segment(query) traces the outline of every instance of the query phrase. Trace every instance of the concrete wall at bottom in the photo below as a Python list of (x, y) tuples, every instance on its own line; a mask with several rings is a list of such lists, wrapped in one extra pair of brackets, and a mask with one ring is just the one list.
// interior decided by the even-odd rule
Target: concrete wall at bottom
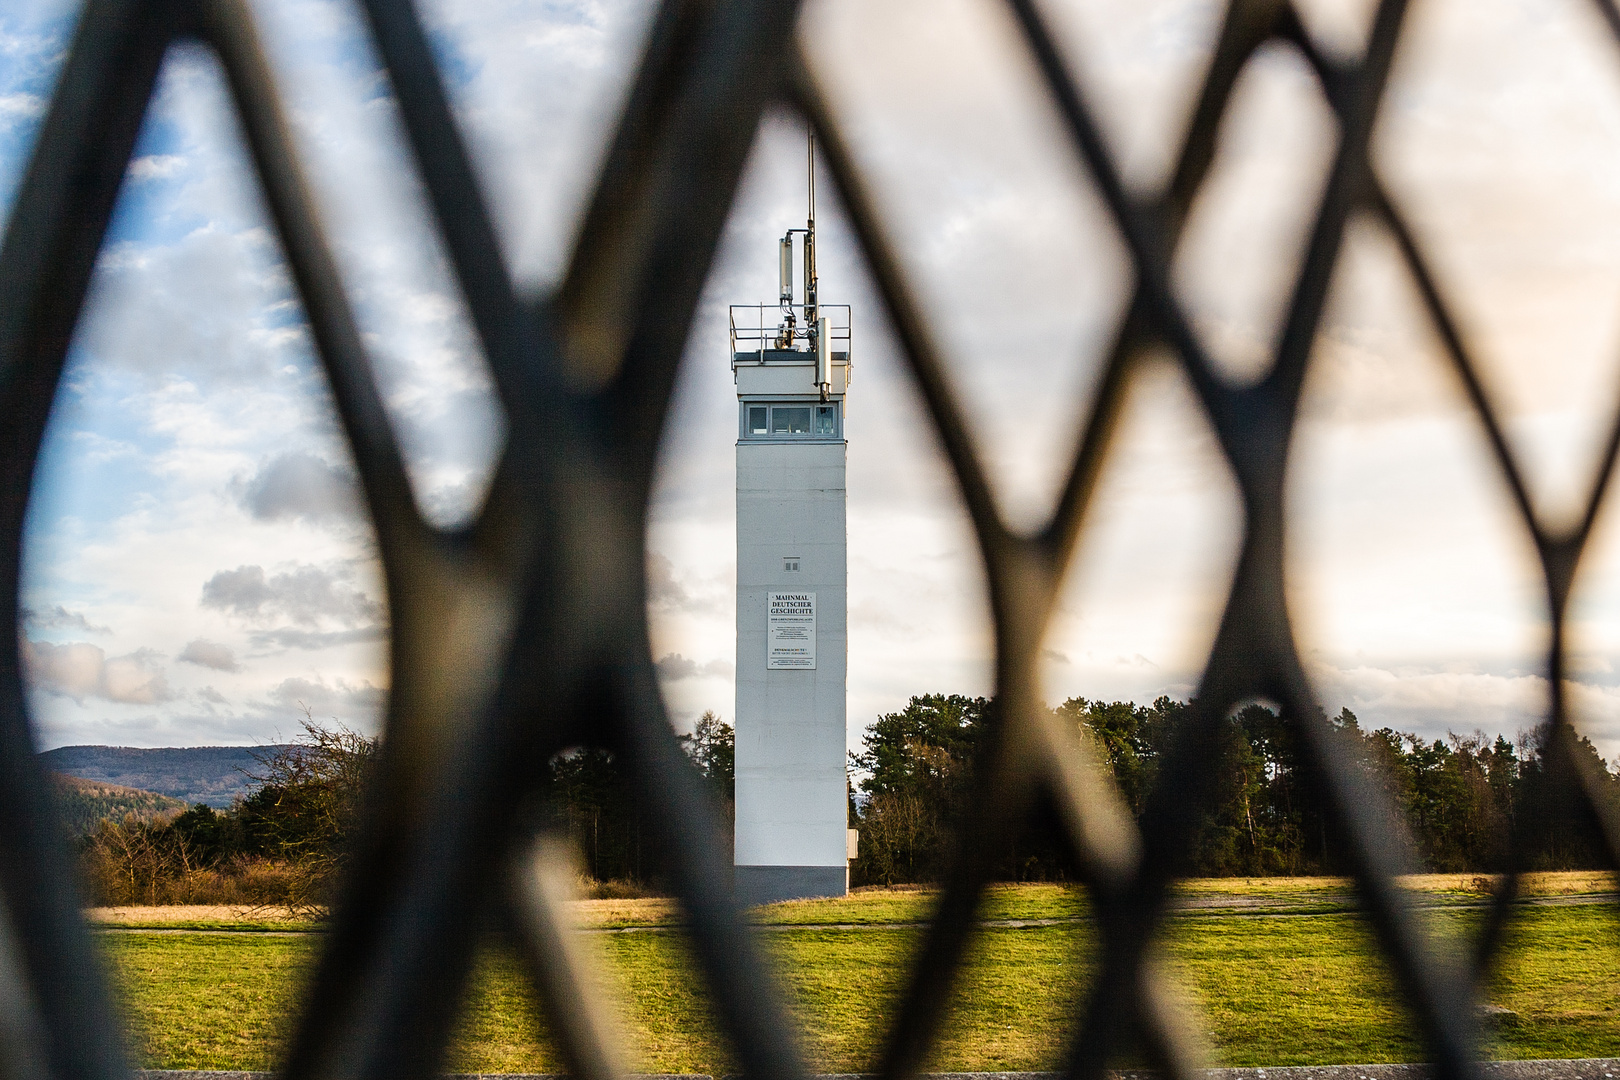
[(831, 866), (739, 865), (734, 868), (734, 890), (738, 902), (745, 905), (771, 903), (785, 900), (841, 896), (848, 893), (848, 865)]

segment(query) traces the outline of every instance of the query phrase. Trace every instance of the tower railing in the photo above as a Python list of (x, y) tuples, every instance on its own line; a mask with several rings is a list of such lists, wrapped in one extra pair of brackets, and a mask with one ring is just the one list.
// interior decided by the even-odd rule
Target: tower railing
[[(799, 351), (813, 351), (811, 331), (807, 318), (807, 307), (803, 304), (758, 304), (754, 305), (731, 305), (729, 311), (731, 354), (733, 358), (744, 353), (783, 349)], [(828, 318), (832, 347), (835, 352), (850, 353), (852, 334), (852, 313), (849, 305), (817, 304), (814, 310), (819, 316)], [(790, 325), (785, 316), (791, 312), (793, 320)]]

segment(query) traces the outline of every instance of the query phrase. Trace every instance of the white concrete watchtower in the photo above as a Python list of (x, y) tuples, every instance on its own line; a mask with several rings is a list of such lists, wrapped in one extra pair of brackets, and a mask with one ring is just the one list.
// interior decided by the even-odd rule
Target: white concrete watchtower
[[(847, 576), (844, 405), (849, 378), (850, 308), (818, 304), (815, 265), (813, 148), (808, 228), (790, 230), (780, 243), (780, 303), (731, 307), (731, 358), (739, 404), (737, 452), (737, 632), (735, 726), (735, 888), (740, 901), (752, 903), (846, 894), (848, 887), (846, 760)], [(803, 238), (804, 302), (795, 303), (793, 280), (794, 236)]]

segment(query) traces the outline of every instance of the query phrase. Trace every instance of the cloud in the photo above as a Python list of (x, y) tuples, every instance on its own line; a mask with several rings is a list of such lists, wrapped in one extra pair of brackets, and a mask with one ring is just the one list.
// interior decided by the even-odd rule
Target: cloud
[(423, 16), (453, 74), (450, 87), (463, 129), (479, 163), (514, 275), (524, 287), (533, 287), (560, 274), (574, 222), (597, 174), (596, 165), (616, 127), (616, 110), (642, 53), (641, 41), (656, 5), (647, 0), (536, 5), (484, 0), (439, 0), (423, 7)]
[(202, 605), (246, 616), (256, 616), (266, 604), (272, 601), (274, 595), (261, 566), (240, 566), (234, 571), (219, 571), (204, 585)]
[(303, 451), (291, 451), (279, 455), (264, 463), (257, 473), (242, 485), (240, 502), (257, 520), (303, 519), (313, 521), (332, 519), (351, 521), (361, 512), (353, 473)]
[(666, 556), (657, 552), (649, 552), (647, 560), (647, 583), (649, 604), (655, 608), (681, 608), (690, 603), (691, 597), (677, 579), (673, 562)]
[(201, 639), (196, 639), (187, 644), (177, 658), (181, 662), (189, 663), (216, 670), (228, 672), (236, 672), (242, 670), (233, 650), (226, 645)]
[(693, 575), (679, 576), (671, 559), (658, 551), (648, 551), (646, 566), (649, 607), (656, 612), (673, 612), (714, 616), (721, 614), (725, 608), (723, 595), (730, 587), (729, 575), (723, 589), (713, 578), (699, 577), (694, 588)]
[(148, 155), (132, 159), (127, 170), (129, 178), (137, 182), (158, 179), (166, 179), (177, 175), (186, 164), (186, 159), (178, 155)]
[(699, 665), (696, 661), (687, 658), (678, 653), (670, 653), (656, 661), (655, 666), (660, 677), (665, 680), (672, 681), (698, 677), (731, 677), (734, 673), (734, 666), (729, 662), (718, 659)]
[(106, 634), (111, 632), (108, 627), (90, 623), (83, 614), (69, 611), (61, 605), (56, 605), (48, 609), (23, 608), (21, 612), (22, 622), (37, 629), (72, 629), (89, 633)]
[(0, 117), (33, 118), (42, 114), (44, 109), (44, 99), (38, 95), (25, 93), (12, 93), (10, 94), (0, 94)]
[(1332, 713), (1345, 704), (1360, 716), (1364, 727), (1388, 726), (1401, 730), (1412, 730), (1428, 739), (1442, 736), (1446, 731), (1470, 731), (1476, 728), (1510, 736), (1535, 724), (1545, 712), (1548, 690), (1547, 679), (1535, 673), (1461, 671), (1414, 666), (1397, 668), (1365, 663), (1342, 668), (1318, 659), (1308, 665), (1323, 704)]
[(101, 689), (106, 655), (100, 647), (87, 643), (73, 643), (61, 645), (25, 640), (23, 644), (23, 659), (31, 685), (48, 692), (82, 701), (87, 697), (98, 696)]
[(267, 576), (260, 565), (247, 565), (215, 573), (204, 585), (201, 605), (252, 620), (267, 620), (282, 617), (302, 626), (314, 628), (327, 619), (351, 628), (378, 622), (384, 614), (383, 605), (348, 583), (348, 567), (300, 564), (285, 572)]
[(108, 659), (101, 647), (80, 641), (60, 645), (24, 639), (23, 658), (30, 685), (36, 689), (83, 703), (89, 697), (118, 703), (153, 705), (172, 700), (173, 696), (154, 652), (145, 649), (126, 655)]
[(328, 683), (323, 677), (312, 680), (300, 677), (292, 677), (284, 680), (270, 691), (269, 698), (280, 705), (297, 707), (300, 711), (306, 707), (313, 714), (332, 712), (351, 714), (358, 712), (374, 714), (382, 711), (386, 704), (387, 692), (366, 680), (354, 685), (339, 677)]
[[(267, 8), (262, 29), (285, 74), (294, 132), (317, 198), (328, 210), (329, 236), (381, 394), (424, 513), (438, 525), (459, 524), (477, 504), (504, 439), (504, 419), (470, 319), (432, 224), (421, 212), (419, 185), (406, 147), (398, 137), (385, 77), (373, 66), (368, 30), (356, 14), (323, 0)], [(115, 363), (153, 373), (178, 367), (210, 390), (230, 383), (266, 389), (280, 372), (302, 382), (308, 376), (290, 370), (310, 358), (309, 341), (288, 275), (269, 274), (279, 256), (256, 201), (239, 198), (254, 187), (250, 163), (233, 145), (230, 103), (211, 57), (179, 47), (171, 53), (153, 112), (171, 125), (170, 156), (184, 154), (184, 168), (149, 194), (151, 222), (206, 220), (207, 226), (177, 238), (165, 232), (140, 243), (128, 265), (104, 268), (105, 293), (120, 310), (86, 336)], [(143, 348), (145, 341), (167, 329), (167, 356)], [(302, 389), (324, 397), (326, 390), (309, 379)], [(308, 445), (284, 439), (277, 446)]]
[[(221, 220), (220, 207), (194, 205), (193, 211), (212, 211), (210, 222), (170, 246), (144, 245), (128, 240), (111, 245), (101, 253), (82, 332), (86, 349), (124, 373), (144, 376), (148, 385), (159, 385), (181, 373), (197, 386), (224, 394), (244, 386), (274, 385), (272, 375), (286, 364), (309, 357), (307, 333), (300, 324), (287, 325), (289, 308), (294, 299), (288, 272), (278, 261), (274, 235), (266, 228)], [(228, 409), (244, 400), (221, 397), (211, 401), (216, 409)]]
[(482, 505), (493, 476), (493, 470), (486, 472), (476, 472), (458, 479), (446, 480), (418, 493), (423, 514), (433, 523), (445, 528), (453, 528), (466, 522)]
[(293, 648), (314, 651), (347, 644), (388, 640), (390, 631), (386, 625), (370, 625), (346, 630), (322, 632), (309, 631), (286, 627), (254, 633), (250, 638), (255, 647)]

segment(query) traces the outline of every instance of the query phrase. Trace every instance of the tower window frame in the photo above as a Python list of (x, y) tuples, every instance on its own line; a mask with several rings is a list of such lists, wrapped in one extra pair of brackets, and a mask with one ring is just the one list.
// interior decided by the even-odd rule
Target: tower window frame
[(740, 403), (739, 439), (750, 442), (843, 442), (841, 400), (826, 402), (801, 399), (797, 400), (745, 400)]

